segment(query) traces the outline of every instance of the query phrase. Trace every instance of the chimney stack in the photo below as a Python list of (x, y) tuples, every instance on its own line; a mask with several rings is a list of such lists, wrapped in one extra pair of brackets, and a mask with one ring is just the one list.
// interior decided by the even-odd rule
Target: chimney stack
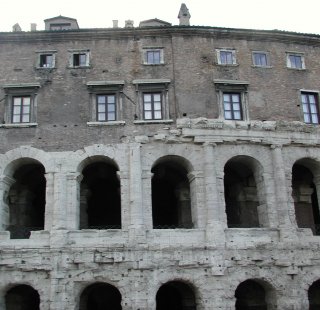
[(179, 25), (182, 26), (190, 26), (190, 18), (191, 16), (187, 7), (186, 4), (182, 3), (180, 9), (178, 17), (179, 21)]
[(15, 32), (21, 32), (22, 30), (19, 24), (17, 22), (14, 26), (13, 24), (12, 31)]
[(37, 30), (36, 27), (37, 29), (37, 24), (35, 23), (31, 23), (31, 31), (36, 31)]
[(134, 21), (132, 20), (126, 20), (125, 23), (125, 28), (133, 28), (134, 27), (133, 24), (134, 26)]

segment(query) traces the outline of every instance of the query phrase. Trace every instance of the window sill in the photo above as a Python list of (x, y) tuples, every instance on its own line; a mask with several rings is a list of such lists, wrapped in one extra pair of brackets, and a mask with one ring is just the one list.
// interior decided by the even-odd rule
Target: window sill
[(218, 63), (215, 65), (226, 67), (236, 67), (240, 65), (238, 64), (222, 64)]
[(166, 119), (168, 120), (138, 120), (134, 121), (134, 124), (138, 124), (136, 125), (143, 124), (166, 124), (175, 122), (171, 119)]
[(66, 68), (71, 69), (90, 69), (91, 68), (90, 64), (89, 66), (69, 66)]
[(7, 124), (0, 124), (0, 128), (20, 128), (37, 127), (38, 125), (38, 123), (9, 123)]
[(36, 67), (37, 70), (49, 70), (56, 69), (56, 67)]
[(300, 68), (286, 67), (287, 69), (291, 70), (302, 71), (306, 71), (306, 68)]
[(148, 66), (163, 66), (166, 64), (164, 63), (159, 63), (155, 64), (149, 63), (143, 63), (143, 65)]
[(264, 66), (252, 65), (252, 68), (256, 68), (269, 69), (274, 68), (271, 66)]
[(125, 121), (109, 121), (107, 122), (87, 122), (87, 125), (90, 127), (109, 126), (120, 126), (118, 125), (122, 126), (125, 125)]

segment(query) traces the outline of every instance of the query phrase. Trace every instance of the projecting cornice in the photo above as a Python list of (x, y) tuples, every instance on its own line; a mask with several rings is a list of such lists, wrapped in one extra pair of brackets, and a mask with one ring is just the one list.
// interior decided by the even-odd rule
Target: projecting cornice
[(154, 36), (166, 37), (185, 36), (198, 36), (216, 39), (230, 39), (254, 41), (263, 41), (289, 43), (294, 43), (316, 45), (320, 45), (320, 35), (291, 32), (276, 30), (264, 30), (244, 29), (226, 28), (197, 26), (163, 26), (159, 27), (125, 28), (99, 28), (56, 31), (11, 32), (4, 32), (0, 33), (0, 43), (13, 42), (38, 42), (50, 40), (52, 42), (63, 42), (73, 40), (115, 39), (114, 40), (126, 38), (137, 39), (141, 37)]

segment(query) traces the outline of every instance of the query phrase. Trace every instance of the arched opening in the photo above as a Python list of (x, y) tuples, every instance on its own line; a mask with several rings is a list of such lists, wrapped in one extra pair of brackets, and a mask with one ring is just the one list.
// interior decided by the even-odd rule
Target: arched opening
[(262, 169), (258, 162), (252, 158), (247, 156), (237, 156), (227, 162), (224, 168), (224, 182), (226, 211), (228, 227), (233, 228), (237, 227), (244, 228), (267, 226), (268, 218), (266, 205), (265, 201), (264, 186), (262, 174)]
[(39, 310), (40, 304), (40, 298), (38, 292), (30, 286), (28, 285), (18, 285), (8, 290), (5, 296), (5, 300), (6, 310)]
[(122, 310), (121, 303), (121, 295), (118, 289), (110, 284), (104, 283), (96, 283), (87, 287), (82, 293), (80, 297), (80, 305), (79, 310)]
[(320, 308), (320, 280), (317, 280), (310, 286), (308, 292), (309, 306), (309, 310), (319, 310)]
[(191, 203), (190, 186), (188, 176), (188, 172), (184, 165), (179, 160), (179, 158), (172, 156), (173, 157), (162, 158), (152, 169), (153, 176), (152, 181), (152, 206), (153, 228), (163, 229), (170, 228), (192, 228), (193, 226), (191, 211)]
[(316, 185), (314, 182), (314, 177), (313, 173), (315, 170), (313, 161), (309, 159), (305, 159), (297, 162), (293, 165), (292, 172), (292, 195), (294, 202), (296, 219), (298, 227), (303, 228), (310, 228), (316, 236), (320, 234), (320, 217)]
[(170, 281), (160, 287), (157, 293), (156, 298), (156, 310), (196, 310), (196, 302), (195, 295), (192, 288), (189, 285), (179, 281)]
[(80, 194), (80, 229), (121, 229), (121, 209), (120, 186), (120, 181), (117, 174), (118, 169), (112, 161), (100, 160), (88, 165), (83, 170), (83, 179), (81, 183)]
[(42, 164), (32, 160), (27, 160), (14, 171), (13, 178), (15, 181), (10, 188), (8, 197), (9, 213), (9, 224), (7, 228), (10, 232), (11, 239), (26, 239), (30, 237), (31, 231), (40, 230), (44, 229), (45, 206), (46, 202), (45, 198), (46, 192), (46, 187), (45, 170)]
[(268, 309), (266, 297), (266, 293), (264, 287), (255, 281), (253, 280), (247, 280), (239, 284), (235, 292), (236, 301), (235, 310), (266, 310)]

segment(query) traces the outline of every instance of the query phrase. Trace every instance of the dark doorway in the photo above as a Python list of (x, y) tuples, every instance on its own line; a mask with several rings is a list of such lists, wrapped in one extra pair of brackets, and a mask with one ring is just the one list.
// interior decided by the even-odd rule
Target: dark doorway
[(112, 164), (104, 162), (97, 162), (87, 166), (83, 171), (83, 175), (84, 177), (81, 184), (81, 195), (80, 229), (121, 229), (121, 209), (120, 186), (120, 182), (117, 175), (117, 168)]
[(320, 280), (317, 280), (311, 285), (308, 291), (309, 306), (309, 310), (319, 310), (320, 308)]
[[(292, 174), (292, 195), (294, 202), (297, 225), (301, 228), (310, 228), (316, 235), (320, 234), (319, 227), (320, 229), (320, 218), (318, 200), (317, 194), (316, 187), (313, 181), (313, 175), (310, 169), (304, 165), (304, 160), (303, 160), (293, 165)], [(308, 160), (305, 160), (305, 161), (308, 166)]]
[(266, 296), (264, 288), (260, 284), (253, 280), (246, 280), (240, 284), (237, 288), (235, 293), (236, 301), (236, 310), (267, 310)]
[(172, 228), (192, 228), (193, 226), (191, 212), (191, 207), (190, 188), (187, 170), (180, 164), (175, 161), (165, 160), (154, 166), (152, 170), (154, 174), (152, 180), (152, 204), (153, 226), (155, 228), (161, 229)]
[(36, 230), (43, 230), (44, 228), (45, 202), (46, 188), (45, 169), (41, 164), (35, 163), (29, 163), (31, 164), (26, 164), (18, 168), (13, 175), (15, 182), (10, 189), (8, 199), (10, 217), (8, 229), (10, 232), (12, 239), (26, 239), (30, 237), (31, 231)]
[(19, 285), (14, 287), (7, 291), (5, 298), (6, 310), (39, 310), (40, 300), (38, 292), (31, 287), (27, 285)]
[(237, 227), (241, 228), (260, 227), (258, 212), (259, 201), (257, 191), (257, 187), (254, 175), (254, 171), (250, 165), (239, 158), (237, 158), (227, 162), (224, 169), (224, 179), (225, 197), (226, 211), (228, 227), (233, 228)]
[(121, 295), (118, 289), (113, 286), (109, 284), (103, 283), (96, 283), (89, 286), (85, 289), (81, 295), (80, 300), (80, 305), (79, 310), (122, 310), (121, 303)]
[(157, 293), (156, 298), (156, 310), (196, 310), (196, 306), (195, 297), (194, 293), (190, 286), (182, 282), (176, 281), (171, 281), (161, 286)]

